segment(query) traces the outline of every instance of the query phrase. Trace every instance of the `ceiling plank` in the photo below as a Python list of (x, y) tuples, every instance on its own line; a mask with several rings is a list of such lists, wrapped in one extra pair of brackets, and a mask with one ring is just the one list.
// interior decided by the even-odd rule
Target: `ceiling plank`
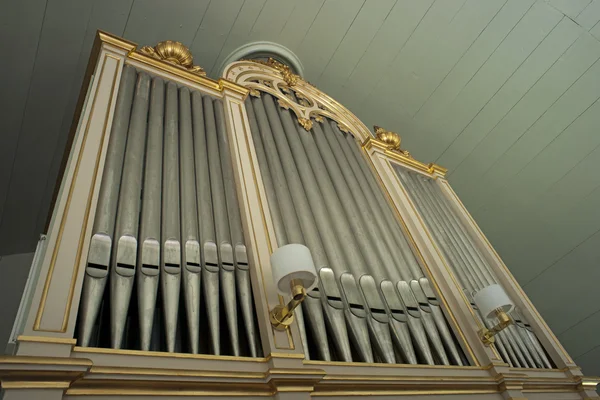
[(326, 62), (320, 76), (315, 79), (314, 83), (323, 90), (327, 92), (334, 97), (337, 97), (342, 84), (349, 76), (356, 64), (367, 49), (379, 29), (389, 15), (392, 8), (396, 2), (395, 0), (384, 0), (386, 1), (367, 2), (367, 5), (361, 9), (339, 45), (332, 54), (330, 59)]
[(412, 137), (410, 150), (416, 154), (423, 154), (422, 158), (429, 159), (437, 159), (468, 124), (507, 81), (559, 22), (562, 18), (562, 14), (545, 4), (538, 2), (531, 8), (496, 49), (477, 72), (460, 91), (454, 100), (443, 110), (441, 114), (429, 121), (419, 121), (428, 134)]
[[(477, 193), (473, 191), (463, 191), (477, 197), (471, 204), (475, 208), (491, 200), (501, 190), (508, 185), (513, 177), (526, 169), (535, 159), (542, 152), (555, 140), (561, 136), (600, 96), (600, 62), (596, 61), (594, 65), (588, 70), (522, 134), (498, 160), (488, 168), (486, 173), (479, 179), (480, 183), (486, 187), (485, 193)], [(554, 81), (548, 81), (547, 85), (559, 85)], [(600, 58), (600, 43), (597, 43), (598, 50), (597, 54)], [(521, 107), (528, 107), (527, 103)], [(589, 52), (594, 53), (590, 48)]]
[(364, 53), (352, 71), (347, 81), (343, 83), (343, 87), (340, 91), (339, 99), (343, 99), (344, 105), (355, 112), (358, 116), (366, 121), (371, 114), (375, 118), (380, 113), (369, 114), (364, 109), (360, 109), (361, 97), (368, 93), (370, 87), (373, 83), (373, 77), (380, 76), (402, 48), (427, 13), (433, 3), (433, 0), (427, 0), (416, 2), (409, 0), (399, 0), (391, 11), (390, 15), (384, 22), (368, 48)]
[(325, 2), (324, 0), (295, 0), (293, 10), (290, 16), (286, 22), (279, 35), (274, 38), (276, 42), (285, 46), (294, 51), (299, 47), (309, 30), (312, 26), (316, 17), (319, 13)]
[(176, 1), (144, 0), (134, 2), (132, 10), (124, 32), (124, 37), (131, 41), (138, 43), (140, 46), (147, 45), (153, 46), (161, 41), (170, 40), (181, 42), (189, 48), (192, 44), (211, 0), (182, 0)]
[[(600, 245), (600, 231), (583, 243), (527, 285), (527, 293), (547, 322), (555, 332), (562, 332), (596, 311), (600, 302), (600, 293), (597, 289), (597, 283), (600, 279), (600, 268), (596, 268), (600, 262), (600, 254), (597, 250)], [(561, 296), (548, 296), (548, 288), (557, 288)], [(565, 299), (576, 299), (576, 301), (565, 301)]]
[[(192, 43), (190, 49), (194, 57), (195, 64), (199, 65), (212, 74), (213, 68), (219, 53), (225, 42), (233, 25), (241, 10), (243, 4), (243, 0), (231, 0), (229, 1), (212, 1), (202, 19), (202, 22)], [(212, 77), (218, 77), (213, 75)]]
[(49, 2), (45, 17), (34, 71), (32, 77), (29, 98), (25, 111), (3, 216), (0, 226), (0, 253), (12, 252), (19, 253), (30, 251), (35, 247), (36, 239), (39, 233), (34, 232), (37, 225), (37, 214), (40, 207), (54, 150), (56, 146), (62, 121), (62, 117), (68, 100), (68, 88), (76, 69), (92, 7), (92, 0), (73, 2), (66, 0), (56, 0)]
[(580, 12), (578, 16), (575, 19), (576, 22), (589, 31), (600, 21), (600, 0), (593, 0), (584, 10)]
[(240, 44), (261, 40), (274, 40), (284, 27), (288, 20), (291, 16), (294, 9), (294, 3), (289, 0), (282, 1), (280, 0), (268, 0), (262, 9), (258, 17), (252, 27), (248, 37)]
[[(458, 11), (447, 25), (440, 25), (436, 27), (433, 33), (437, 38), (431, 43), (423, 43), (415, 42), (413, 46), (407, 46), (402, 57), (392, 67), (392, 74), (389, 78), (394, 84), (381, 87), (376, 94), (385, 102), (390, 101), (413, 117), (434, 91), (444, 78), (459, 61), (504, 5), (504, 1), (491, 1), (469, 0)], [(410, 94), (409, 96), (397, 96), (398, 92)]]
[(577, 18), (584, 9), (590, 4), (592, 0), (546, 0), (550, 5), (554, 7), (565, 15), (572, 19)]
[(215, 76), (221, 73), (221, 69), (226, 66), (222, 65), (230, 53), (243, 44), (247, 43), (248, 37), (259, 16), (266, 4), (266, 0), (245, 0), (242, 6), (239, 14), (233, 23), (230, 31), (216, 59), (214, 66), (210, 72), (210, 76)]
[(502, 123), (518, 102), (522, 100), (544, 75), (584, 31), (576, 24), (568, 18), (564, 18), (529, 56), (473, 119), (462, 131), (443, 154), (439, 157), (438, 162), (450, 170), (451, 175), (458, 173), (456, 169), (473, 151), (498, 125)]
[(576, 358), (582, 355), (600, 345), (600, 335), (597, 334), (600, 332), (600, 308), (591, 314), (582, 319), (562, 333), (556, 332), (560, 341), (570, 354), (572, 358)]
[[(319, 76), (333, 53), (339, 45), (357, 16), (364, 4), (364, 0), (328, 0), (320, 10), (307, 34), (297, 49), (297, 54), (302, 61), (305, 73), (305, 78), (310, 81), (316, 80)], [(327, 36), (327, 40), (322, 39)]]
[(75, 73), (72, 78), (68, 89), (69, 97), (63, 116), (57, 143), (49, 170), (41, 205), (38, 214), (35, 234), (42, 233), (46, 224), (55, 187), (58, 182), (59, 175), (65, 149), (73, 120), (76, 106), (82, 86), (85, 73), (93, 44), (98, 30), (102, 30), (120, 36), (122, 36), (134, 0), (94, 0), (92, 12), (85, 34)]
[(36, 55), (46, 7), (46, 0), (25, 0), (1, 4), (0, 24), (0, 54), (6, 55), (2, 61), (2, 74), (0, 74), (0, 116), (3, 126), (0, 138), (0, 220), (2, 219), (5, 202), (8, 194), (8, 187), (24, 113), (29, 94), (31, 77), (33, 73)]

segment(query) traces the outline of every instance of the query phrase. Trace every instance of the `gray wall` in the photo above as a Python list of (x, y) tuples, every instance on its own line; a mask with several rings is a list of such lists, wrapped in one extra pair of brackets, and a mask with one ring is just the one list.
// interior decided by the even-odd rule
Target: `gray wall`
[(30, 267), (33, 259), (34, 253), (24, 253), (2, 256), (0, 256), (0, 354), (2, 354), (10, 335), (15, 317), (16, 316), (20, 301), (27, 279)]

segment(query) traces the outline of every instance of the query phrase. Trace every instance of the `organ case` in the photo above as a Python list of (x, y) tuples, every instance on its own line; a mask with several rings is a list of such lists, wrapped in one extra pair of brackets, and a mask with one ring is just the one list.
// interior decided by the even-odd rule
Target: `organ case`
[[(595, 379), (585, 378), (542, 319), (446, 182), (443, 167), (418, 161), (400, 147), (399, 135), (379, 128), (373, 133), (347, 109), (276, 61), (239, 61), (228, 65), (218, 82), (205, 77), (183, 44), (171, 41), (140, 49), (125, 40), (100, 32), (93, 49), (75, 126), (72, 146), (48, 230), (38, 251), (13, 334), (13, 355), (1, 359), (0, 374), (6, 399), (142, 396), (226, 396), (293, 398), (357, 396), (475, 398), (594, 398)], [(279, 245), (302, 243), (311, 250), (320, 282), (295, 312), (295, 322), (285, 331), (274, 330), (269, 321), (269, 311), (288, 299), (277, 294), (268, 258)], [(516, 323), (500, 333), (491, 347), (483, 344), (477, 331), (495, 323), (480, 315), (472, 297), (489, 284), (501, 284), (517, 307), (510, 315)]]

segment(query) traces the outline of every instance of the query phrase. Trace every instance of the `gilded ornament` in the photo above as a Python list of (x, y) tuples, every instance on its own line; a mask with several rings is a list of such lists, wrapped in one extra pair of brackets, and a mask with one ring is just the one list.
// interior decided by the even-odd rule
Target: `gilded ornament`
[(290, 105), (286, 102), (281, 99), (279, 99), (278, 102), (279, 106), (287, 110), (288, 109), (290, 108)]
[(298, 118), (298, 121), (306, 131), (310, 131), (312, 128), (312, 120), (307, 118)]
[(168, 41), (159, 42), (155, 47), (145, 46), (141, 48), (140, 52), (159, 60), (162, 60), (181, 67), (192, 73), (203, 76), (207, 73), (199, 66), (193, 64), (193, 57), (189, 49), (180, 42), (167, 40)]
[(350, 131), (344, 124), (338, 123), (337, 125), (340, 130), (341, 131), (345, 133), (350, 133)]
[(249, 93), (251, 96), (259, 98), (260, 97), (260, 93), (257, 89), (253, 88), (252, 87), (249, 91)]
[(400, 148), (401, 141), (400, 137), (397, 133), (388, 131), (385, 129), (378, 126), (374, 126), (376, 136), (381, 142), (385, 143), (390, 150), (399, 150)]
[(324, 122), (324, 118), (323, 117), (319, 115), (320, 116), (316, 116), (315, 119), (315, 121), (320, 123)]
[(300, 77), (291, 71), (290, 67), (272, 58), (270, 58), (266, 61), (254, 60), (254, 61), (271, 67), (277, 70), (280, 74), (282, 78), (286, 83), (290, 87), (296, 85)]

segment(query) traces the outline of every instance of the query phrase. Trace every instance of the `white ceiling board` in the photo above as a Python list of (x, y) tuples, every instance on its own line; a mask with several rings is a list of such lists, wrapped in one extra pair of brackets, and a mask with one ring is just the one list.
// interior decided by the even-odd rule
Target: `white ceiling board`
[[(297, 54), (302, 61), (305, 73), (305, 78), (310, 81), (318, 78), (354, 22), (360, 11), (365, 4), (365, 0), (328, 0), (319, 11), (310, 29), (297, 49)], [(322, 40), (325, 36), (329, 40)]]
[(278, 36), (276, 41), (281, 44), (291, 49), (295, 49), (299, 47), (308, 32), (311, 28), (314, 21), (325, 3), (325, 0), (295, 0), (293, 9), (290, 16)]
[[(58, 139), (63, 113), (67, 104), (69, 94), (68, 85), (75, 72), (92, 6), (91, 0), (74, 2), (67, 0), (52, 0), (48, 5), (40, 40), (36, 63), (31, 81), (30, 93), (25, 111), (14, 163), (8, 195), (0, 227), (0, 253), (7, 248), (15, 248), (19, 253), (29, 251), (29, 245), (22, 243), (20, 237), (27, 236), (33, 239), (38, 235), (33, 233), (37, 223), (37, 217), (47, 180), (47, 176)], [(70, 41), (65, 41), (64, 37), (71, 37)], [(72, 16), (65, 19), (65, 15)]]
[[(555, 332), (562, 332), (596, 311), (600, 302), (600, 293), (597, 289), (597, 283), (600, 279), (600, 254), (597, 250), (600, 245), (600, 233), (597, 233), (552, 266), (543, 274), (526, 286), (527, 293), (547, 322)], [(553, 288), (555, 296), (547, 296), (549, 288)], [(573, 301), (565, 301), (565, 299), (573, 299)], [(571, 284), (570, 279), (575, 281)]]
[(483, 108), (488, 102), (560, 21), (563, 15), (544, 3), (537, 2), (527, 13), (514, 28), (480, 69), (460, 92), (455, 99), (438, 118), (422, 122), (428, 134), (411, 138), (411, 148), (414, 153), (420, 152), (425, 159), (437, 159), (463, 129)]
[(405, 109), (402, 104), (404, 99), (408, 93), (416, 95), (419, 89), (411, 91), (403, 90), (402, 84), (408, 81), (419, 79), (418, 72), (413, 70), (412, 65), (421, 62), (430, 62), (435, 56), (440, 47), (446, 44), (443, 33), (466, 4), (466, 0), (448, 0), (442, 1), (438, 0), (432, 6), (401, 49), (391, 62), (380, 75), (370, 77), (371, 84), (361, 97), (362, 101), (359, 107), (372, 103), (374, 98), (389, 99), (389, 94), (393, 94), (397, 91), (405, 95), (396, 97), (396, 103), (388, 105), (401, 110), (403, 114), (411, 114), (409, 110)]
[(574, 360), (582, 369), (583, 374), (587, 376), (600, 376), (600, 362), (597, 361), (600, 360), (600, 346), (599, 346), (581, 356)]
[(572, 19), (577, 18), (584, 9), (590, 4), (592, 0), (544, 0), (549, 4), (557, 9)]
[(512, 109), (521, 100), (546, 72), (563, 54), (575, 41), (583, 31), (580, 27), (568, 18), (564, 18), (540, 44), (497, 92), (484, 107), (468, 124), (439, 158), (438, 162), (450, 169), (450, 176), (456, 173), (456, 169), (487, 135), (496, 128)]
[[(518, 101), (514, 102), (508, 113), (486, 134), (481, 134), (484, 138), (476, 147), (460, 164), (451, 175), (453, 185), (459, 188), (467, 185), (472, 181), (478, 178), (492, 167), (506, 151), (528, 131), (560, 97), (572, 87), (577, 81), (596, 61), (600, 56), (600, 44), (586, 32), (584, 33), (543, 75)], [(522, 165), (526, 164), (529, 158), (524, 158)], [(467, 190), (466, 196), (471, 195)], [(562, 34), (562, 38), (567, 36)]]
[(585, 73), (546, 111), (498, 160), (478, 181), (486, 187), (486, 193), (479, 193), (477, 200), (473, 202), (473, 206), (477, 207), (492, 199), (500, 189), (509, 184), (510, 179), (528, 166), (531, 161), (541, 152), (545, 150), (550, 143), (558, 137), (583, 113), (600, 97), (600, 81), (598, 77), (600, 73), (600, 62), (597, 62)]
[(583, 27), (588, 30), (592, 29), (600, 20), (600, 0), (594, 0), (583, 10), (582, 10), (576, 18), (575, 21)]
[(277, 42), (277, 37), (284, 27), (294, 11), (294, 3), (290, 0), (267, 0), (267, 1), (262, 8), (260, 13), (252, 26), (249, 36), (245, 38), (242, 44), (249, 42), (260, 40), (268, 40)]
[(63, 114), (61, 126), (57, 143), (49, 170), (41, 205), (37, 219), (37, 223), (34, 233), (42, 232), (46, 223), (49, 210), (63, 157), (64, 151), (73, 120), (76, 106), (93, 44), (98, 30), (101, 30), (118, 35), (122, 35), (134, 0), (94, 0), (92, 11), (86, 30), (75, 73), (69, 83), (69, 98)]
[(396, 2), (395, 0), (386, 0), (367, 2), (365, 7), (362, 7), (359, 13), (339, 45), (335, 50), (332, 56), (326, 64), (320, 75), (315, 79), (314, 83), (328, 92), (331, 96), (336, 97), (343, 82), (345, 82), (356, 64), (367, 49), (382, 24), (388, 16)]
[(443, 111), (456, 97), (464, 86), (468, 83), (516, 25), (523, 17), (533, 4), (533, 0), (509, 0), (503, 6), (498, 13), (487, 26), (482, 33), (462, 57), (423, 105), (414, 117), (418, 122), (425, 121), (438, 117)]
[(407, 45), (404, 56), (392, 66), (390, 80), (397, 84), (382, 86), (376, 95), (381, 96), (384, 101), (393, 101), (398, 93), (410, 93), (410, 96), (401, 96), (400, 101), (396, 106), (405, 109), (411, 116), (415, 115), (445, 77), (462, 57), (497, 14), (505, 3), (501, 1), (492, 1), (470, 0), (462, 5), (447, 25), (440, 24), (439, 28), (435, 34), (435, 39), (430, 43), (423, 43), (415, 40), (414, 46)]
[(245, 0), (239, 14), (233, 23), (229, 33), (218, 55), (214, 66), (211, 71), (207, 71), (210, 76), (215, 77), (220, 76), (223, 71), (218, 71), (226, 57), (239, 46), (248, 42), (247, 39), (257, 19), (266, 3), (266, 0)]
[(399, 0), (390, 12), (390, 16), (386, 19), (367, 50), (361, 57), (351, 73), (349, 79), (342, 86), (339, 99), (344, 99), (344, 105), (358, 114), (362, 100), (361, 97), (368, 93), (370, 86), (374, 84), (373, 79), (382, 75), (425, 16), (433, 4), (433, 0), (425, 0), (417, 2), (410, 0)]
[(239, 15), (244, 0), (230, 0), (228, 1), (211, 1), (195, 36), (194, 41), (191, 45), (190, 48), (194, 57), (194, 64), (199, 65), (207, 71), (212, 71), (219, 53), (224, 44), (235, 21)]
[(557, 331), (557, 337), (570, 354), (572, 358), (576, 358), (584, 354), (595, 347), (600, 345), (600, 335), (598, 334), (600, 331), (600, 303), (597, 310), (578, 323), (561, 333)]
[[(6, 55), (2, 60), (0, 79), (0, 118), (3, 124), (2, 134), (0, 136), (0, 221), (3, 215), (4, 206), (8, 193), (8, 187), (24, 112), (28, 96), (41, 29), (46, 7), (46, 0), (24, 0), (16, 2), (0, 2), (0, 37), (5, 39), (0, 40), (0, 54)], [(22, 20), (21, 15), (28, 15)]]
[(174, 1), (152, 0), (136, 0), (133, 5), (124, 33), (124, 37), (142, 46), (146, 45), (153, 46), (161, 41), (167, 40), (179, 41), (189, 47), (193, 42), (208, 6), (211, 0), (180, 0)]

